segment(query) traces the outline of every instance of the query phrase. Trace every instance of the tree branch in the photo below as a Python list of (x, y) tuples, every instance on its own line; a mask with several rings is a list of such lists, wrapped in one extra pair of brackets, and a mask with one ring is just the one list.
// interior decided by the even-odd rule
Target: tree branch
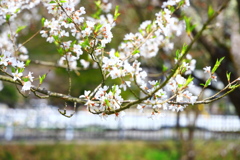
[[(73, 102), (82, 103), (86, 103), (86, 100), (70, 96), (70, 95), (63, 94), (61, 93), (53, 92), (41, 87), (32, 86), (31, 89), (32, 92), (36, 92), (46, 95), (50, 97), (53, 97), (63, 99), (66, 101)], [(0, 80), (22, 86), (22, 84), (20, 82), (16, 81), (15, 82), (12, 78), (2, 75), (0, 75)]]

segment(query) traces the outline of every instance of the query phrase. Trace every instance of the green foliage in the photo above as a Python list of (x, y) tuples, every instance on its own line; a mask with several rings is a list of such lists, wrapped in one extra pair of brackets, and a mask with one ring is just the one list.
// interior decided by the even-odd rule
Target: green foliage
[(10, 19), (11, 15), (9, 14), (8, 15), (7, 13), (6, 18), (7, 23)]
[(45, 78), (46, 78), (46, 74), (41, 75), (43, 76), (39, 76), (39, 84), (42, 84)]
[(214, 15), (215, 11), (213, 9), (211, 5), (208, 7), (208, 17), (210, 18)]
[(97, 9), (95, 13), (93, 14), (92, 15), (93, 18), (99, 19), (102, 12), (101, 6), (101, 2), (102, 1), (98, 0), (96, 2), (95, 0), (95, 5)]
[(224, 57), (222, 57), (219, 61), (218, 58), (212, 70), (212, 73), (215, 73), (218, 68), (221, 64), (221, 63), (224, 59)]
[(139, 51), (141, 50), (135, 49), (132, 54), (135, 55), (136, 54), (141, 52)]
[(30, 62), (32, 61), (28, 59), (25, 63), (25, 67), (29, 66)]
[(230, 82), (230, 78), (231, 72), (230, 72), (226, 73), (226, 74), (228, 82)]
[(189, 75), (187, 80), (185, 84), (185, 86), (187, 86), (195, 79), (190, 75)]
[(211, 84), (211, 80), (213, 79), (209, 79), (205, 82), (204, 87), (205, 87), (209, 86)]
[(49, 3), (51, 4), (52, 3), (56, 3), (56, 1), (50, 1)]
[(167, 71), (169, 68), (163, 64), (162, 67), (163, 72)]
[(16, 31), (16, 33), (18, 33), (22, 30), (26, 28), (26, 26), (19, 26)]
[(116, 6), (115, 9), (114, 16), (114, 20), (117, 20), (118, 16), (120, 15), (119, 10), (119, 6)]
[[(175, 141), (146, 142), (132, 141), (127, 141), (101, 142), (91, 141), (91, 143), (85, 144), (84, 143), (78, 144), (66, 144), (62, 143), (50, 144), (43, 144), (39, 145), (33, 144), (23, 145), (25, 144), (0, 145), (0, 160), (23, 160), (37, 160), (42, 159), (47, 160), (51, 160), (55, 159), (60, 160), (122, 160), (180, 160), (179, 151), (183, 148), (178, 148)], [(208, 159), (215, 160), (236, 160), (240, 158), (240, 153), (238, 152), (237, 141), (198, 141), (195, 146), (196, 150), (196, 160), (204, 160)], [(183, 153), (181, 154), (185, 155), (188, 153)], [(209, 147), (204, 147), (207, 145)]]
[(196, 26), (197, 25), (192, 25), (191, 22), (191, 18), (186, 16), (184, 16), (184, 18), (186, 25), (186, 31), (189, 36), (193, 30)]
[(47, 20), (43, 17), (41, 20), (42, 27), (43, 25), (44, 27), (45, 20)]

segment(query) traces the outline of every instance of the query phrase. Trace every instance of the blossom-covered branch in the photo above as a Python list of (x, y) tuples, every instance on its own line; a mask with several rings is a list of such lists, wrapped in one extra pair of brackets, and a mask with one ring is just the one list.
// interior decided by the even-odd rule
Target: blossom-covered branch
[[(5, 76), (1, 75), (0, 80), (9, 82), (22, 87), (20, 91), (24, 93), (33, 92), (38, 98), (57, 97), (72, 102), (84, 104), (91, 113), (100, 115), (104, 117), (110, 114), (114, 114), (118, 117), (124, 114), (124, 110), (134, 106), (142, 112), (146, 107), (152, 110), (152, 116), (158, 115), (161, 110), (181, 111), (189, 105), (210, 103), (227, 95), (239, 86), (239, 78), (233, 81), (219, 92), (212, 96), (201, 100), (201, 95), (211, 82), (217, 80), (215, 72), (223, 59), (218, 60), (214, 67), (205, 67), (204, 70), (209, 76), (205, 83), (201, 92), (197, 95), (192, 92), (196, 89), (191, 73), (194, 72), (196, 60), (191, 57), (189, 53), (193, 45), (203, 33), (211, 22), (226, 6), (225, 4), (216, 12), (209, 13), (208, 19), (199, 32), (193, 37), (188, 45), (183, 44), (182, 50), (176, 50), (176, 56), (172, 57), (175, 61), (174, 65), (169, 68), (166, 76), (156, 80), (151, 80), (147, 72), (142, 66), (142, 60), (156, 57), (161, 49), (168, 52), (173, 52), (174, 46), (172, 39), (176, 38), (185, 32), (189, 33), (195, 28), (189, 24), (189, 19), (185, 17), (185, 21), (179, 19), (173, 16), (175, 11), (181, 9), (186, 9), (190, 5), (188, 0), (178, 0), (174, 1), (170, 0), (163, 3), (162, 10), (155, 14), (155, 19), (142, 22), (139, 27), (136, 33), (129, 33), (125, 35), (123, 40), (116, 49), (108, 47), (114, 37), (112, 30), (117, 24), (116, 22), (119, 15), (118, 6), (116, 6), (114, 12), (112, 12), (113, 5), (107, 0), (95, 1), (97, 12), (89, 17), (83, 6), (76, 8), (77, 0), (68, 0), (64, 1), (58, 0), (31, 1), (29, 2), (24, 0), (7, 2), (8, 1), (2, 0), (0, 4), (1, 13), (0, 18), (0, 23), (3, 27), (0, 37), (6, 41), (0, 43), (0, 63), (1, 71)], [(57, 93), (40, 87), (47, 74), (41, 75), (37, 79), (32, 75), (36, 74), (30, 71), (27, 74), (25, 70), (31, 64), (25, 44), (33, 39), (31, 38), (22, 44), (18, 44), (18, 33), (26, 27), (17, 25), (18, 14), (25, 9), (30, 10), (38, 6), (41, 2), (47, 10), (50, 18), (40, 18), (42, 25), (41, 30), (33, 35), (32, 38), (39, 33), (49, 43), (56, 47), (60, 59), (55, 63), (38, 60), (32, 61), (38, 64), (66, 68), (66, 77), (68, 77), (68, 93)], [(72, 82), (70, 72), (82, 69), (86, 70), (90, 68), (97, 68), (100, 72), (102, 80), (92, 91), (88, 90), (84, 91), (84, 95), (80, 95), (79, 98), (71, 96)], [(124, 99), (121, 94), (128, 90), (134, 99)], [(111, 85), (107, 83), (107, 79), (118, 80), (115, 84)], [(38, 87), (32, 84), (38, 80)], [(37, 93), (44, 94), (41, 96)]]

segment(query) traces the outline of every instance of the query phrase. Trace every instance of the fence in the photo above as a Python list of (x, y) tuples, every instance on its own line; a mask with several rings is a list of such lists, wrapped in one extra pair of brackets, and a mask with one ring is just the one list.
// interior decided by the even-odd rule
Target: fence
[[(148, 118), (149, 113), (140, 114), (132, 111), (128, 112), (126, 116), (119, 120), (115, 120), (114, 116), (109, 116), (107, 120), (102, 120), (99, 116), (93, 115), (85, 111), (79, 111), (71, 118), (66, 118), (59, 114), (56, 107), (49, 106), (45, 105), (46, 106), (41, 106), (37, 109), (16, 109), (0, 108), (0, 139), (9, 141), (12, 140), (31, 140), (35, 139), (44, 140), (50, 140), (48, 139), (59, 140), (94, 139), (140, 139), (149, 140), (170, 139), (177, 138), (176, 123), (176, 113), (174, 112), (168, 113), (154, 120)], [(195, 138), (208, 139), (214, 138), (229, 139), (240, 139), (240, 121), (237, 116), (229, 115), (210, 115), (208, 116), (200, 115), (197, 120), (195, 130)], [(183, 113), (180, 118), (180, 126), (184, 128), (183, 136), (187, 137), (188, 131), (187, 133), (189, 119)]]

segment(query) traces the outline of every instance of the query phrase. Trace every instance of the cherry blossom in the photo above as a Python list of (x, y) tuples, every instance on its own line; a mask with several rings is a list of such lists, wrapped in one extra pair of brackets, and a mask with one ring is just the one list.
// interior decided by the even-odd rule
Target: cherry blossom
[[(19, 17), (24, 14), (26, 9), (30, 12), (38, 12), (31, 10), (41, 2), (50, 16), (46, 19), (42, 19), (42, 27), (40, 33), (41, 37), (56, 47), (59, 55), (58, 66), (66, 68), (69, 76), (70, 71), (75, 71), (80, 68), (86, 70), (90, 67), (96, 68), (100, 71), (102, 78), (102, 82), (91, 91), (85, 90), (83, 95), (80, 95), (77, 101), (83, 103), (91, 113), (97, 114), (104, 119), (110, 114), (114, 114), (116, 119), (119, 119), (126, 114), (123, 110), (134, 106), (141, 112), (147, 109), (151, 111), (150, 118), (154, 119), (162, 115), (162, 110), (167, 111), (182, 111), (189, 105), (193, 105), (200, 102), (197, 95), (192, 92), (196, 87), (191, 76), (187, 77), (192, 74), (196, 67), (196, 60), (192, 58), (190, 54), (180, 51), (178, 56), (176, 56), (175, 61), (176, 68), (171, 66), (164, 76), (156, 80), (151, 78), (148, 72), (142, 65), (142, 60), (147, 60), (156, 57), (163, 50), (169, 57), (174, 49), (173, 38), (180, 36), (185, 30), (186, 26), (185, 22), (173, 16), (174, 11), (178, 9), (184, 9), (190, 5), (189, 0), (169, 0), (163, 3), (162, 10), (155, 14), (155, 20), (147, 20), (141, 23), (138, 29), (125, 35), (118, 47), (111, 49), (108, 45), (116, 35), (113, 35), (112, 30), (117, 24), (117, 15), (112, 13), (113, 7), (109, 0), (104, 0), (96, 2), (98, 13), (94, 16), (89, 16), (84, 7), (81, 5), (80, 0), (68, 0), (64, 1), (56, 0), (28, 0), (10, 1), (2, 0), (0, 3), (0, 23), (3, 27), (0, 36), (0, 66), (3, 73), (11, 78), (11, 80), (21, 82), (22, 87), (21, 92), (31, 91), (35, 93), (32, 88), (35, 80), (33, 76), (33, 72), (28, 70), (29, 59), (28, 50), (23, 43), (18, 44), (18, 32), (16, 31), (20, 25), (25, 25)], [(217, 77), (214, 73), (215, 69), (212, 70), (210, 65), (202, 69), (208, 76), (207, 82), (210, 84), (212, 80), (217, 82)], [(129, 99), (124, 99), (122, 95), (126, 91), (131, 92), (133, 98)], [(115, 84), (109, 85), (106, 80), (114, 80)], [(40, 75), (39, 87), (43, 79)], [(28, 75), (23, 75), (27, 70)], [(41, 16), (35, 19), (40, 20)], [(69, 87), (71, 83), (69, 79)], [(68, 94), (70, 97), (70, 90)]]

